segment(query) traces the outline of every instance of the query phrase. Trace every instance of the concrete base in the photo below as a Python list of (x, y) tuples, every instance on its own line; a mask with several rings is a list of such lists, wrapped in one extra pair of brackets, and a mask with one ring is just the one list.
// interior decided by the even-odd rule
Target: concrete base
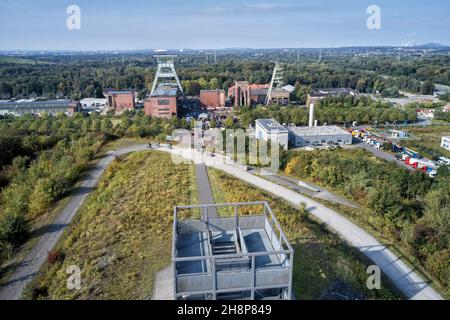
[(173, 270), (172, 266), (170, 266), (164, 269), (163, 269), (157, 273), (155, 283), (154, 291), (152, 296), (152, 300), (174, 300), (173, 276)]

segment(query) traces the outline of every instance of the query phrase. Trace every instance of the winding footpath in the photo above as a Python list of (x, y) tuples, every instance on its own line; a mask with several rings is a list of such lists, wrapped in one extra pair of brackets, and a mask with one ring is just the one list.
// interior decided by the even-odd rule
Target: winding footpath
[[(384, 273), (408, 299), (429, 300), (427, 299), (438, 300), (443, 299), (433, 288), (389, 249), (378, 241), (371, 235), (336, 212), (313, 200), (289, 189), (254, 175), (248, 172), (237, 165), (227, 163), (219, 157), (204, 156), (203, 160), (206, 165), (218, 169), (287, 201), (296, 207), (303, 202), (310, 213), (322, 221), (330, 228), (334, 230), (351, 245), (357, 248), (382, 269)], [(48, 226), (47, 231), (41, 236), (36, 245), (19, 265), (12, 276), (0, 289), (0, 300), (11, 299), (20, 299), (23, 289), (32, 280), (46, 260), (47, 253), (51, 251), (76, 214), (88, 195), (95, 187), (102, 173), (115, 157), (135, 151), (148, 150), (148, 145), (140, 144), (108, 152), (89, 173), (71, 199), (52, 224)], [(197, 153), (191, 150), (175, 149), (171, 150), (162, 148), (161, 151), (165, 151), (180, 155), (197, 163), (199, 158)]]

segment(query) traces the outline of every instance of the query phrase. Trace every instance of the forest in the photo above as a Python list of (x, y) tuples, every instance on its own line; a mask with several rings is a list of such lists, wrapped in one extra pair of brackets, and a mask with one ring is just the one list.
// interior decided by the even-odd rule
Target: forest
[[(393, 56), (378, 56), (364, 57), (349, 55), (340, 56), (328, 55), (319, 62), (311, 59), (309, 55), (300, 55), (298, 60), (288, 55), (284, 56), (280, 54), (265, 55), (260, 58), (249, 53), (233, 54), (225, 52), (218, 54), (216, 64), (200, 53), (179, 56), (176, 61), (177, 72), (188, 95), (197, 95), (201, 89), (226, 89), (236, 80), (246, 80), (252, 83), (269, 83), (273, 69), (273, 60), (277, 59), (284, 62), (284, 83), (298, 86), (292, 98), (300, 103), (304, 103), (308, 92), (311, 88), (350, 87), (364, 93), (378, 93), (384, 96), (399, 97), (399, 91), (427, 94), (433, 94), (434, 83), (450, 85), (450, 58), (446, 56), (412, 57), (399, 61)], [(34, 96), (51, 98), (58, 97), (69, 97), (76, 100), (86, 97), (101, 97), (104, 89), (136, 89), (139, 93), (139, 98), (143, 98), (150, 90), (157, 65), (151, 55), (135, 54), (124, 54), (117, 56), (109, 54), (85, 55), (80, 54), (67, 56), (49, 56), (28, 57), (25, 63), (15, 63), (9, 59), (0, 59), (0, 97), (23, 98)]]

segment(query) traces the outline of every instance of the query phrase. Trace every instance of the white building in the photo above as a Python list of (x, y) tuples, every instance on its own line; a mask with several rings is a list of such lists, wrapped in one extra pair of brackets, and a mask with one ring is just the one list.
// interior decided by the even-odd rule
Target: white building
[(291, 144), (296, 147), (314, 146), (321, 145), (325, 145), (331, 143), (338, 144), (336, 145), (351, 144), (352, 142), (352, 135), (345, 130), (333, 125), (334, 126), (309, 126), (293, 127), (289, 127), (289, 140)]
[(104, 109), (107, 103), (107, 99), (105, 98), (85, 98), (80, 101), (80, 102), (83, 109)]
[(265, 141), (271, 140), (277, 142), (284, 147), (285, 150), (288, 150), (289, 132), (285, 127), (281, 125), (274, 119), (256, 119), (255, 122), (255, 135), (257, 139), (261, 139)]
[(450, 136), (443, 136), (441, 142), (441, 147), (447, 150), (450, 150)]

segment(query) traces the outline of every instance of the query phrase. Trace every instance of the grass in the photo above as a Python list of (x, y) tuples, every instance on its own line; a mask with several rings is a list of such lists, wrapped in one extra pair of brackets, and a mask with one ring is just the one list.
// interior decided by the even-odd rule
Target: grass
[[(64, 259), (53, 264), (46, 263), (26, 291), (24, 298), (45, 299), (147, 299), (151, 297), (154, 285), (155, 273), (170, 264), (171, 248), (171, 233), (173, 206), (180, 204), (189, 204), (192, 198), (197, 197), (192, 185), (193, 168), (190, 164), (177, 165), (173, 164), (169, 154), (156, 151), (144, 151), (135, 153), (116, 159), (105, 171), (96, 190), (89, 198), (78, 214), (70, 229), (64, 235), (55, 250), (62, 253)], [(81, 290), (68, 290), (66, 286), (67, 277), (66, 268), (72, 264), (81, 267), (82, 285)]]
[(218, 170), (209, 169), (209, 176), (216, 202), (232, 202), (264, 200), (269, 202), (283, 229), (286, 233), (295, 251), (294, 256), (294, 272), (293, 281), (294, 291), (297, 299), (317, 299), (334, 290), (335, 283), (344, 283), (349, 287), (351, 292), (361, 293), (366, 299), (397, 299), (401, 297), (392, 286), (388, 279), (383, 277), (381, 290), (368, 290), (365, 285), (368, 276), (366, 272), (367, 267), (372, 264), (369, 260), (356, 249), (349, 246), (338, 236), (327, 229), (325, 225), (316, 220), (303, 209), (295, 208), (283, 201)]
[(441, 154), (446, 157), (450, 158), (450, 151), (446, 150), (440, 146), (442, 136), (446, 136), (450, 135), (450, 125), (435, 125), (437, 126), (417, 127), (412, 127), (405, 130), (409, 132), (412, 136), (411, 138), (406, 140), (402, 140), (402, 144), (415, 150), (425, 157), (431, 158), (435, 155)]

